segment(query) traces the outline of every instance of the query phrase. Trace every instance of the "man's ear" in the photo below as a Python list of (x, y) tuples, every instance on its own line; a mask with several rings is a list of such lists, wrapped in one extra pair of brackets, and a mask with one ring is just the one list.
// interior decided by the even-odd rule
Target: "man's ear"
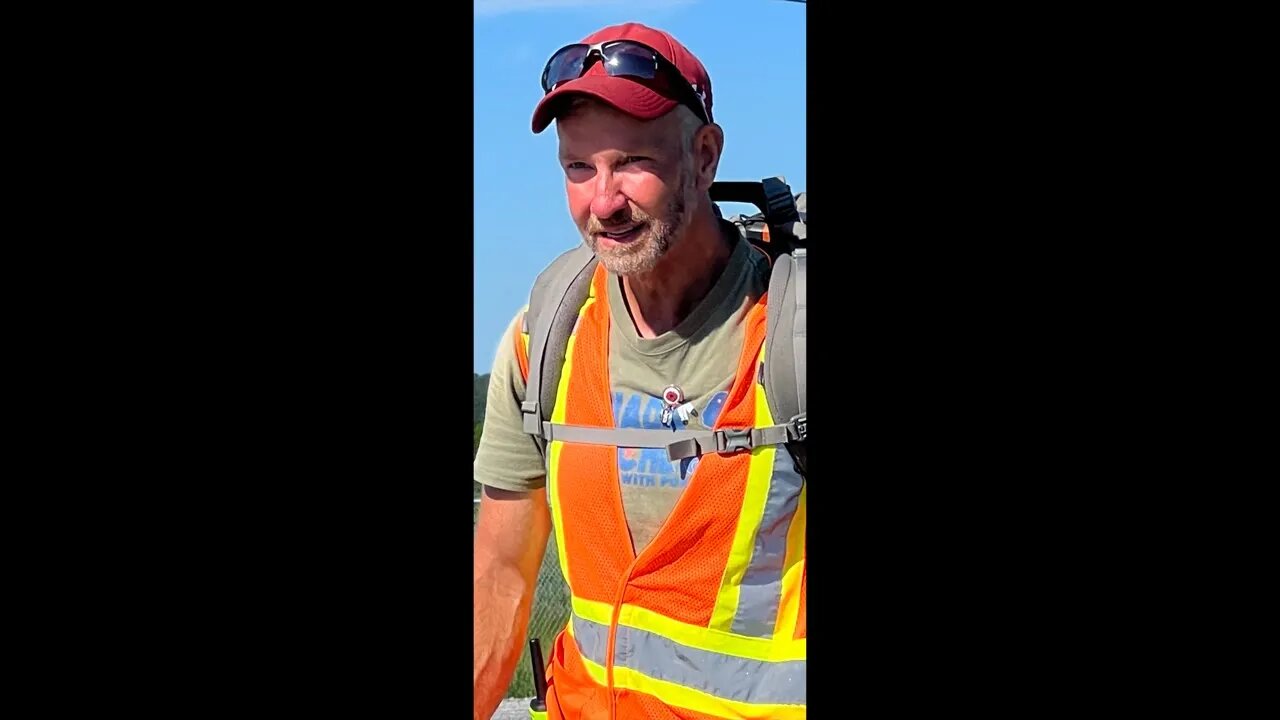
[(712, 123), (700, 128), (696, 134), (694, 143), (695, 171), (697, 178), (697, 188), (701, 191), (707, 191), (715, 179), (723, 149), (724, 137), (722, 128), (716, 124)]

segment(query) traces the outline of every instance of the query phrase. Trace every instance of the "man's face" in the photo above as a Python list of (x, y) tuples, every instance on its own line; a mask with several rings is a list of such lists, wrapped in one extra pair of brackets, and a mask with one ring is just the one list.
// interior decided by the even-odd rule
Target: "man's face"
[(696, 183), (692, 161), (679, 134), (679, 122), (674, 113), (646, 123), (599, 103), (588, 103), (556, 121), (561, 166), (565, 174), (568, 203), (572, 217), (587, 243), (608, 270), (620, 275), (648, 272), (681, 235), (693, 206)]

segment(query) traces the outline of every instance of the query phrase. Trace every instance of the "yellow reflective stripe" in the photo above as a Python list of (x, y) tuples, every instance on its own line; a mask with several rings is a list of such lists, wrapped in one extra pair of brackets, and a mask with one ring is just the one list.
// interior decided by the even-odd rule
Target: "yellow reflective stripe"
[(608, 687), (607, 671), (603, 666), (598, 664), (579, 654), (583, 667), (586, 669), (589, 676), (593, 681), (602, 687)]
[[(548, 464), (547, 491), (550, 495), (558, 558), (563, 578), (569, 583), (568, 561), (565, 546), (561, 504), (558, 498), (558, 490), (559, 460), (564, 443), (560, 441), (552, 441), (548, 448)], [(552, 423), (565, 424), (566, 400), (570, 378), (572, 373), (576, 340), (576, 335), (571, 335), (568, 340), (561, 378), (558, 386), (556, 403), (551, 418)], [(595, 300), (594, 293), (591, 294), (579, 313), (580, 319)]]
[[(668, 704), (687, 708), (713, 716), (731, 718), (780, 718), (803, 717), (804, 705), (771, 703), (751, 703), (722, 697), (675, 682), (656, 678), (635, 668), (614, 664), (613, 669), (613, 688), (618, 689), (629, 689), (652, 695)], [(592, 681), (603, 687), (608, 687), (608, 669), (584, 651), (575, 627), (585, 621), (581, 618), (568, 624), (565, 632), (574, 643), (582, 663)], [(594, 615), (608, 615), (608, 604), (573, 597), (575, 613), (581, 610)], [(804, 697), (804, 687), (786, 688), (766, 688), (770, 692), (778, 691)], [(716, 662), (704, 660), (695, 663), (702, 671), (714, 673)], [(632, 651), (637, 655), (632, 660), (639, 660), (644, 648), (633, 639)], [(625, 605), (623, 616), (640, 609)], [(588, 620), (582, 628), (590, 628), (595, 632), (596, 624)], [(592, 641), (599, 651), (600, 637)], [(599, 631), (604, 632), (608, 625), (599, 625)], [(657, 635), (652, 630), (634, 630)], [(742, 681), (749, 682), (748, 677), (740, 677)], [(803, 640), (793, 644), (803, 646)], [(658, 665), (649, 671), (659, 670)], [(739, 671), (734, 677), (744, 675)]]
[(799, 613), (800, 585), (805, 564), (804, 555), (805, 534), (807, 511), (807, 482), (801, 488), (798, 504), (787, 538), (787, 551), (782, 588), (782, 597), (779, 608), (779, 616), (774, 637), (778, 641), (791, 639), (794, 635)]
[(599, 664), (605, 664), (608, 657), (608, 646), (610, 631), (609, 626), (603, 625), (586, 620), (576, 615), (572, 615), (568, 625), (570, 633), (574, 640), (579, 654), (583, 657)]
[[(603, 666), (591, 660), (583, 655), (580, 650), (578, 654), (591, 679), (603, 687), (607, 687), (607, 671)], [(573, 629), (572, 619), (566, 626), (565, 630), (566, 634), (575, 643), (575, 647), (578, 647), (576, 638)]]
[[(807, 653), (807, 638), (792, 639), (795, 622), (793, 614), (788, 634), (775, 633), (774, 638), (739, 635), (729, 631), (737, 606), (737, 588), (749, 565), (759, 523), (764, 512), (776, 449), (772, 446), (754, 450), (748, 472), (747, 503), (755, 507), (754, 515), (745, 507), (741, 512), (731, 551), (731, 567), (726, 570), (711, 627), (688, 624), (635, 605), (623, 605), (615, 615), (612, 604), (573, 596), (571, 602), (575, 616), (607, 628), (616, 624), (647, 633), (648, 655), (663, 656), (661, 641), (654, 635), (704, 652), (764, 662), (800, 662), (801, 673)], [(720, 697), (668, 680), (659, 679), (632, 668), (616, 665), (606, 657), (607, 667), (579, 653), (582, 664), (592, 681), (601, 686), (640, 691), (671, 705), (722, 718), (805, 718), (807, 708), (801, 704), (752, 703)], [(562, 441), (550, 442), (548, 489), (553, 498), (552, 507), (562, 571), (568, 580), (568, 574), (557, 488)], [(793, 559), (803, 548), (793, 543), (803, 540), (804, 495), (802, 489), (797, 510), (800, 525), (793, 521), (787, 534), (786, 569), (801, 568)], [(570, 338), (552, 422), (563, 423), (576, 336)], [(773, 424), (765, 396), (757, 382), (756, 387), (757, 425)], [(722, 660), (703, 659), (740, 677), (745, 673)], [(565, 632), (581, 650), (571, 619)], [(593, 291), (579, 313), (579, 320), (596, 298)], [(781, 664), (766, 669), (787, 672)], [(646, 670), (665, 675), (656, 665)], [(782, 695), (757, 699), (793, 699)], [(713, 626), (716, 619), (721, 619), (723, 627)], [(790, 584), (798, 589), (798, 575)], [(727, 585), (734, 596), (728, 598)]]
[[(750, 563), (756, 537), (768, 497), (776, 446), (770, 445), (752, 449), (746, 488), (724, 574), (710, 621), (710, 627), (726, 631), (731, 629), (739, 604), (741, 583)], [(754, 380), (754, 371), (752, 382), (755, 389), (755, 427), (774, 425), (763, 386)], [(762, 343), (757, 363), (764, 360), (764, 344)]]
[(547, 491), (550, 495), (553, 524), (558, 559), (563, 578), (567, 584), (570, 577), (568, 567), (567, 554), (565, 548), (564, 534), (561, 507), (558, 497), (556, 488), (558, 484), (558, 469), (561, 450), (561, 443), (552, 441), (548, 449), (548, 467), (551, 469), (547, 478)]
[(718, 629), (688, 624), (635, 605), (626, 604), (621, 609), (618, 620), (619, 624), (657, 634), (691, 647), (710, 652), (764, 661), (806, 660), (807, 638), (793, 639), (789, 636), (777, 638), (759, 638), (739, 635)]
[[(616, 663), (612, 668), (625, 667), (653, 679), (689, 687), (726, 700), (756, 705), (804, 705), (806, 696), (806, 660), (760, 660), (695, 648), (651, 631), (619, 624), (613, 633), (608, 625), (588, 620), (575, 613), (572, 617), (571, 632), (580, 656), (609, 668), (609, 657)], [(613, 650), (610, 656), (611, 637)]]
[(803, 720), (806, 716), (806, 706), (800, 705), (756, 704), (739, 702), (717, 697), (704, 692), (677, 684), (652, 678), (629, 668), (617, 666), (614, 670), (614, 687), (620, 689), (629, 689), (649, 694), (670, 705), (684, 708), (716, 717), (727, 718), (767, 718), (781, 720)]
[(612, 625), (613, 607), (609, 603), (585, 599), (573, 595), (571, 602), (573, 612), (584, 619), (607, 626)]
[[(755, 705), (772, 704), (802, 705), (806, 703), (806, 676), (807, 660), (781, 661), (763, 661), (701, 650), (679, 643), (647, 630), (618, 626), (615, 634), (613, 659), (615, 663), (652, 678), (695, 689), (723, 699)], [(607, 628), (575, 617), (581, 649), (591, 649), (586, 654), (599, 662), (604, 659), (598, 648), (606, 638)]]

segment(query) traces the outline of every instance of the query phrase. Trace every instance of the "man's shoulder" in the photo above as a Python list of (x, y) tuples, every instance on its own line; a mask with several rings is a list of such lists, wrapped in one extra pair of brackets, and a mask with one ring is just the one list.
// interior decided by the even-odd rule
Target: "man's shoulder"
[(582, 275), (584, 271), (594, 266), (596, 259), (594, 252), (582, 242), (573, 247), (564, 250), (545, 266), (537, 275), (530, 289), (525, 311), (530, 316), (539, 316), (544, 308), (558, 304), (559, 300)]
[(584, 243), (580, 242), (574, 246), (562, 250), (551, 260), (545, 264), (535, 279), (534, 284), (535, 288), (542, 281), (569, 268), (576, 270), (586, 266), (595, 260), (594, 252)]

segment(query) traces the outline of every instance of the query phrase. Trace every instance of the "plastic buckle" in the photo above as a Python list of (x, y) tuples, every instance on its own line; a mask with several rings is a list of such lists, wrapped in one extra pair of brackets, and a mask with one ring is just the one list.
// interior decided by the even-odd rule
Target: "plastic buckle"
[(798, 441), (804, 442), (807, 438), (807, 413), (794, 416), (789, 424), (792, 429), (792, 433)]
[(752, 449), (751, 428), (746, 429), (726, 429), (721, 431), (717, 436), (717, 452), (728, 452), (733, 453)]
[(781, 225), (800, 220), (794, 197), (790, 188), (781, 177), (764, 178), (761, 184), (767, 207), (765, 212), (766, 218), (770, 225)]
[(536, 401), (526, 401), (521, 404), (522, 420), (523, 428), (526, 433), (538, 436), (542, 436), (543, 432), (539, 403)]

